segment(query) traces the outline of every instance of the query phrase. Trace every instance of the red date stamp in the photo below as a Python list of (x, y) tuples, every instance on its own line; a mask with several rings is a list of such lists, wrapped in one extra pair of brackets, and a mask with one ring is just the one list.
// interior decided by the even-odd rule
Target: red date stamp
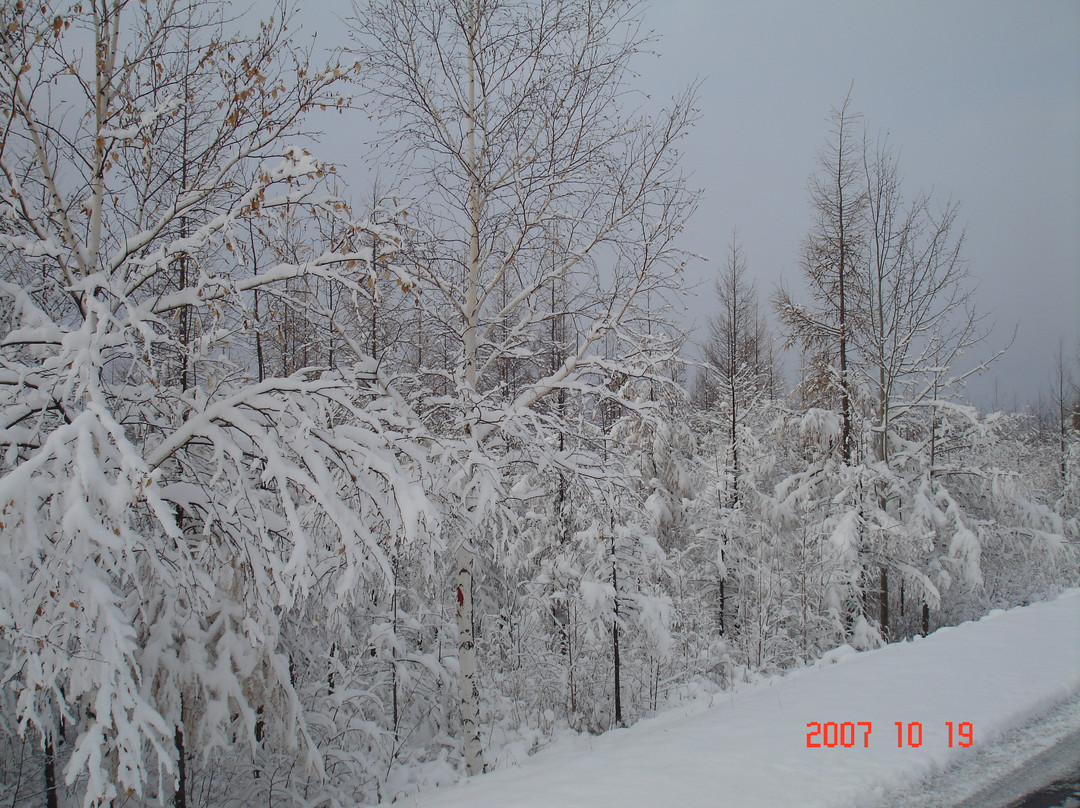
[[(872, 722), (815, 722), (807, 722), (806, 748), (869, 748), (872, 731)], [(920, 747), (923, 742), (923, 723), (917, 722), (895, 722), (897, 747)], [(974, 731), (972, 722), (945, 722), (948, 746), (971, 747), (974, 742)]]

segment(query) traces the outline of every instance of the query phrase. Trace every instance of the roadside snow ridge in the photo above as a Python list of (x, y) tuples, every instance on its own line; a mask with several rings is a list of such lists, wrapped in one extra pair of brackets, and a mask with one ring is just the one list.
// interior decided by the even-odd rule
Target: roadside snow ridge
[[(834, 808), (859, 805), (880, 790), (916, 782), (968, 755), (1048, 708), (1080, 692), (1080, 588), (1047, 602), (993, 613), (978, 621), (940, 630), (929, 636), (863, 653), (834, 652), (817, 666), (715, 698), (712, 706), (673, 710), (623, 730), (558, 742), (523, 762), (521, 768), (494, 772), (454, 786), (399, 800), (399, 804), (439, 808), (772, 808), (779, 806)], [(971, 723), (974, 746), (961, 747), (960, 723)], [(822, 724), (821, 734), (808, 738), (810, 721)], [(948, 721), (953, 724), (953, 744), (950, 748)], [(808, 740), (822, 743), (821, 748), (807, 748)], [(898, 721), (904, 745), (898, 746)]]

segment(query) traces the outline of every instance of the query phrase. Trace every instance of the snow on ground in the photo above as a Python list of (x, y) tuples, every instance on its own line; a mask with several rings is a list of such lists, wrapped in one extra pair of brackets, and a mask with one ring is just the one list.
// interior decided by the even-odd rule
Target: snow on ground
[[(1072, 590), (1053, 601), (992, 614), (979, 621), (937, 631), (930, 636), (859, 654), (845, 647), (831, 653), (815, 667), (719, 696), (712, 704), (673, 710), (623, 730), (563, 740), (524, 761), (520, 768), (494, 772), (454, 786), (402, 799), (403, 804), (433, 808), (693, 808), (786, 808), (842, 808), (870, 803), (977, 754), (1010, 731), (1080, 692), (1080, 589)], [(808, 722), (855, 724), (842, 735), (852, 746), (807, 748)], [(959, 723), (971, 722), (975, 739), (972, 748), (960, 747)], [(916, 748), (908, 744), (908, 726), (920, 721), (923, 742)], [(903, 723), (904, 745), (898, 748), (896, 721)], [(871, 723), (867, 747), (860, 721)], [(953, 722), (953, 747), (949, 748), (947, 722)], [(832, 728), (820, 741), (835, 742)]]
[[(948, 768), (920, 781), (907, 784), (903, 788), (886, 790), (879, 799), (864, 803), (860, 808), (941, 808), (946, 805), (955, 808), (1004, 808), (1026, 794), (1060, 778), (1075, 777), (1080, 768), (1080, 693), (1068, 701), (1018, 728), (1008, 731), (996, 743), (981, 745)], [(1080, 799), (1072, 803), (1080, 807)]]

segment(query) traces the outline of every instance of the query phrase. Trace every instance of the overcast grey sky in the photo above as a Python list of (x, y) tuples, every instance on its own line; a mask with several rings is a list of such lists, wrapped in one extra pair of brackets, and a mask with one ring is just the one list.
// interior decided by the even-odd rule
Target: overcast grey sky
[[(1025, 404), (1047, 385), (1059, 338), (1076, 355), (1080, 320), (1080, 2), (957, 0), (950, 2), (719, 2), (712, 0), (671, 0), (648, 5), (644, 23), (659, 34), (658, 56), (639, 60), (640, 85), (657, 100), (701, 77), (699, 124), (686, 144), (684, 164), (705, 197), (686, 234), (685, 247), (713, 259), (691, 270), (705, 284), (688, 300), (689, 314), (700, 326), (708, 315), (709, 279), (736, 226), (761, 296), (767, 301), (780, 278), (797, 283), (799, 245), (810, 224), (806, 185), (828, 133), (828, 116), (854, 83), (853, 103), (872, 130), (885, 130), (900, 153), (907, 197), (930, 187), (938, 200), (958, 200), (967, 235), (966, 251), (981, 308), (996, 317), (997, 327), (983, 349), (988, 355), (1006, 343), (1016, 326), (1018, 334), (1009, 353), (967, 391), (983, 407), (992, 403), (996, 376), (999, 407)], [(338, 27), (318, 32), (322, 44), (342, 36)], [(302, 22), (309, 31), (314, 20), (304, 10)], [(366, 188), (351, 187), (354, 197), (364, 197)]]
[[(706, 197), (687, 233), (687, 246), (721, 261), (733, 227), (737, 225), (761, 295), (768, 296), (781, 277), (793, 282), (798, 276), (798, 247), (810, 223), (806, 189), (817, 151), (826, 143), (829, 109), (840, 104), (854, 81), (853, 103), (871, 129), (887, 131), (900, 154), (907, 196), (930, 187), (942, 202), (951, 197), (961, 203), (960, 221), (966, 224), (966, 252), (982, 309), (994, 312), (998, 325), (985, 347), (987, 353), (1005, 343), (1016, 326), (1016, 343), (986, 377), (972, 383), (969, 393), (989, 405), (997, 375), (1000, 406), (1026, 402), (1047, 380), (1059, 337), (1075, 355), (1080, 317), (1080, 2), (721, 2), (678, 0), (650, 6), (645, 20), (661, 35), (660, 58), (642, 63), (642, 82), (659, 93), (701, 77), (701, 119), (687, 146), (686, 162)], [(699, 320), (705, 317), (702, 295), (690, 307)]]

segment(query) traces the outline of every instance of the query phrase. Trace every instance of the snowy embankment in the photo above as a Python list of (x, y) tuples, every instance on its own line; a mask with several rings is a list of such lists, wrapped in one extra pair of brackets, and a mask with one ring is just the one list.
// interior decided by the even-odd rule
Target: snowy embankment
[[(401, 803), (429, 808), (572, 808), (576, 806), (624, 808), (767, 808), (857, 805), (882, 787), (911, 783), (973, 752), (1054, 704), (1080, 692), (1080, 590), (1072, 590), (1054, 601), (992, 614), (979, 621), (937, 631), (930, 636), (859, 654), (844, 648), (833, 652), (815, 667), (717, 697), (711, 706), (675, 710), (603, 736), (566, 739), (522, 762), (521, 768), (495, 772), (458, 785), (406, 798)], [(822, 724), (820, 733), (807, 738), (813, 721)], [(965, 749), (965, 737), (969, 723), (974, 743)], [(898, 746), (897, 722), (901, 723), (903, 747)], [(822, 747), (807, 748), (815, 739)], [(952, 722), (952, 747), (947, 722)]]

